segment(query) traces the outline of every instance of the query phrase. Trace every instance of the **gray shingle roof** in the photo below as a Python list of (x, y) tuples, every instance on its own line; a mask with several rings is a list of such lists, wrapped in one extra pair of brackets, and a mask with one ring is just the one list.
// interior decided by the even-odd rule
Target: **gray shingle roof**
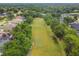
[(71, 27), (77, 30), (79, 30), (79, 23), (75, 24), (77, 23), (73, 23), (72, 25), (71, 23)]

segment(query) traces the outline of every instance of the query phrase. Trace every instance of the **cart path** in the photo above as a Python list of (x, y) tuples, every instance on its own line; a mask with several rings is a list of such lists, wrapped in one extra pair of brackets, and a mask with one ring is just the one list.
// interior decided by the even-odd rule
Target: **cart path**
[(65, 55), (64, 51), (62, 51), (61, 47), (57, 44), (55, 43), (53, 39), (52, 39), (50, 35), (52, 34), (52, 32), (50, 28), (49, 29), (44, 20), (45, 19), (40, 18), (36, 18), (33, 20), (32, 27), (32, 55), (35, 56), (47, 56), (45, 55), (52, 56), (56, 56), (60, 55), (58, 56)]

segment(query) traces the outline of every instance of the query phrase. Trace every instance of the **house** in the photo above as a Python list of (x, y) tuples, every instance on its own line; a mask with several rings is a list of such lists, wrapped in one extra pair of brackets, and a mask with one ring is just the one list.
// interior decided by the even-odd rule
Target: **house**
[(70, 26), (71, 24), (71, 28), (73, 28), (77, 30), (78, 32), (79, 30), (79, 23), (71, 23)]
[(16, 19), (26, 19), (22, 16), (16, 16)]
[(7, 16), (7, 13), (0, 13), (0, 17), (4, 17)]

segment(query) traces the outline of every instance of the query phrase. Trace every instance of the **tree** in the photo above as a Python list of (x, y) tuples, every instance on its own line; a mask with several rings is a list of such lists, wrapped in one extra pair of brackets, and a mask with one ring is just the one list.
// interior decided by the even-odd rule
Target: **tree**
[(76, 20), (78, 20), (77, 15), (75, 15), (74, 18)]
[(54, 18), (53, 17), (51, 24), (50, 24), (52, 31), (54, 31), (57, 25), (58, 26), (60, 24), (58, 19)]
[(23, 56), (27, 55), (28, 52), (31, 47), (32, 43), (31, 42), (31, 26), (28, 24), (30, 23), (28, 23), (24, 21), (25, 22), (21, 22), (23, 23), (17, 25), (13, 30), (11, 33), (13, 34), (13, 38), (15, 39), (5, 44), (3, 48), (3, 55), (8, 56)]
[(12, 20), (14, 17), (14, 15), (10, 12), (8, 12), (8, 17), (7, 15), (8, 20)]
[(75, 55), (73, 56), (77, 55), (75, 56), (79, 55), (79, 37), (73, 34), (67, 34), (64, 38), (64, 43), (66, 44), (65, 51), (67, 55), (73, 55), (71, 56)]
[(59, 39), (63, 39), (65, 34), (64, 27), (60, 24), (61, 25), (57, 25), (54, 32), (55, 34)]
[(26, 22), (29, 23), (31, 23), (33, 19), (33, 17), (31, 16), (27, 16), (26, 18)]
[(74, 22), (75, 21), (74, 18), (69, 17), (65, 17), (64, 20), (64, 24), (65, 22), (68, 26), (68, 24)]
[(46, 21), (47, 25), (50, 25), (52, 21), (52, 16), (49, 12), (48, 15), (47, 13), (45, 17), (44, 15), (44, 20)]

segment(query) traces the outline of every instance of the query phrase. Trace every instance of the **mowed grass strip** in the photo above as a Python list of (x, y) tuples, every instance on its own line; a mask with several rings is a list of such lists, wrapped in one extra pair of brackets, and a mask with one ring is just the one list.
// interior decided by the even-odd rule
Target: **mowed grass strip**
[(58, 56), (65, 55), (64, 51), (62, 51), (61, 47), (57, 44), (55, 43), (53, 39), (52, 39), (50, 35), (52, 35), (53, 34), (50, 28), (50, 27), (47, 26), (44, 20), (45, 19), (39, 18), (34, 18), (32, 25), (32, 55), (35, 56)]

